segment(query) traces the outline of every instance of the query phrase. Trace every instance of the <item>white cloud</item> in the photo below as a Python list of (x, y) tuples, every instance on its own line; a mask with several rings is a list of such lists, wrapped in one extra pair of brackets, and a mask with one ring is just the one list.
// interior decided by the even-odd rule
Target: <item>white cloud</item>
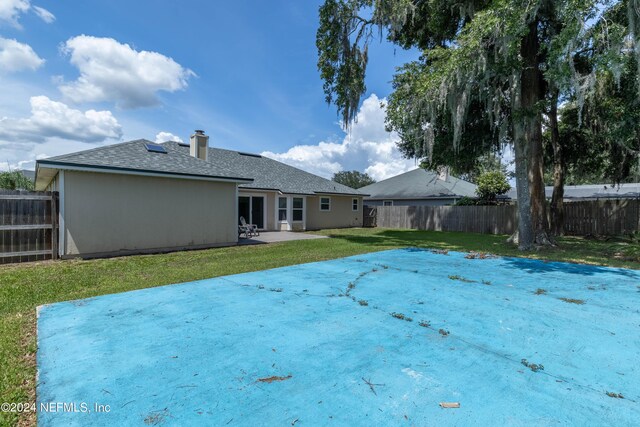
[(21, 27), (18, 21), (20, 16), (30, 10), (33, 10), (39, 18), (40, 17), (45, 23), (51, 23), (55, 20), (55, 16), (47, 10), (38, 6), (32, 6), (29, 0), (0, 0), (0, 20), (5, 22), (16, 28), (21, 28)]
[(34, 11), (43, 21), (47, 23), (51, 23), (55, 21), (55, 16), (49, 11), (41, 7), (37, 6), (32, 7)]
[(26, 69), (34, 70), (40, 67), (44, 62), (44, 60), (38, 56), (30, 46), (19, 42), (14, 39), (7, 39), (0, 37), (0, 72), (14, 72)]
[(160, 143), (170, 141), (179, 142), (183, 142), (183, 140), (179, 137), (169, 132), (161, 131), (156, 135), (155, 140), (156, 143)]
[(390, 133), (385, 130), (385, 109), (380, 105), (386, 101), (380, 99), (373, 93), (363, 103), (358, 113), (357, 118), (350, 131), (341, 142), (321, 142), (316, 145), (301, 145), (295, 146), (283, 153), (263, 152), (262, 155), (266, 156), (327, 178), (331, 178), (334, 173), (343, 170), (353, 170), (364, 171), (377, 180), (385, 179), (416, 168), (415, 161), (403, 158), (396, 146), (396, 141), (400, 140), (396, 133)]
[(82, 111), (70, 108), (64, 103), (53, 101), (45, 96), (30, 97), (31, 114), (29, 118), (16, 119), (4, 117), (0, 119), (0, 141), (5, 145), (11, 145), (14, 149), (18, 143), (38, 143), (43, 142), (50, 138), (59, 138), (87, 142), (99, 142), (109, 138), (118, 139), (122, 136), (122, 128), (110, 111), (100, 111), (92, 110)]
[(27, 0), (0, 0), (0, 21), (6, 22), (15, 27), (20, 28), (18, 21), (19, 16), (29, 10), (30, 6), (30, 2)]
[(188, 78), (195, 75), (191, 70), (183, 67), (172, 59), (157, 52), (138, 51), (111, 38), (101, 38), (82, 35), (70, 39), (63, 45), (62, 51), (70, 57), (70, 62), (80, 70), (80, 77), (72, 82), (61, 84), (59, 88), (67, 98), (75, 102), (90, 102), (113, 101), (123, 108), (135, 108), (155, 105), (159, 103), (157, 91), (173, 92), (185, 89), (188, 84)]
[(0, 171), (12, 171), (25, 169), (30, 170), (34, 170), (35, 168), (36, 160), (44, 159), (50, 156), (43, 154), (29, 154), (30, 160), (21, 160), (14, 163), (10, 163), (9, 161), (4, 161), (0, 162)]

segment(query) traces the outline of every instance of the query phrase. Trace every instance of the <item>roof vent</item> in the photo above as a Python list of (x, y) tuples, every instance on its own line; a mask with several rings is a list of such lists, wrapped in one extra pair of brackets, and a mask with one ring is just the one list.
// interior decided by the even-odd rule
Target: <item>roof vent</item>
[(190, 143), (188, 142), (180, 141), (179, 140), (178, 145), (184, 147), (189, 147), (190, 145)]
[(243, 152), (238, 152), (239, 155), (245, 156), (258, 158), (262, 158), (262, 156), (258, 154)]
[(166, 148), (162, 146), (162, 145), (150, 143), (144, 143), (145, 147), (149, 152), (158, 153), (162, 153), (167, 154)]

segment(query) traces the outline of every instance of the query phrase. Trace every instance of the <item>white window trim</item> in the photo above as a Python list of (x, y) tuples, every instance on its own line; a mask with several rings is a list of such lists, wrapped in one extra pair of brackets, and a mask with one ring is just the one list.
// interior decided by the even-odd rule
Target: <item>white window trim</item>
[[(278, 230), (291, 231), (293, 228), (293, 224), (302, 224), (302, 229), (306, 231), (306, 223), (307, 217), (306, 213), (307, 209), (307, 197), (303, 195), (297, 195), (277, 194), (275, 202), (275, 210), (274, 212), (276, 225)], [(303, 206), (302, 210), (303, 214), (303, 218), (302, 221), (293, 221), (293, 198), (301, 198), (303, 201)], [(287, 220), (283, 221), (279, 221), (279, 198), (281, 197), (287, 199)], [(282, 224), (286, 224), (285, 228), (280, 227)]]
[[(280, 224), (287, 223), (288, 225), (290, 216), (289, 213), (290, 206), (289, 199), (291, 199), (287, 196), (283, 196), (280, 195), (276, 196), (276, 223)], [(287, 219), (283, 220), (279, 220), (279, 212), (281, 209), (285, 209), (286, 211), (286, 215)], [(281, 198), (285, 199), (287, 203), (285, 208), (281, 208), (280, 207), (279, 201)]]
[[(305, 202), (305, 197), (301, 196), (292, 196), (291, 199), (291, 222), (294, 223), (304, 223), (306, 222), (305, 213), (306, 209), (305, 208), (306, 200)], [(294, 211), (293, 203), (293, 199), (297, 199), (296, 198), (302, 199), (302, 208), (296, 208), (294, 209), (302, 210), (302, 219), (300, 220), (294, 220), (293, 217), (293, 209)]]
[[(359, 211), (360, 209), (360, 204), (361, 206), (360, 199), (358, 198), (352, 198), (352, 211), (355, 212)], [(355, 202), (357, 206), (355, 209), (353, 207)]]
[[(332, 203), (331, 197), (327, 196), (320, 196), (319, 199), (319, 210), (322, 212), (330, 212)], [(329, 209), (322, 209), (322, 199), (328, 199), (329, 201)]]
[[(383, 206), (394, 206), (393, 200), (383, 200)], [(390, 205), (385, 204), (387, 203), (390, 203)]]

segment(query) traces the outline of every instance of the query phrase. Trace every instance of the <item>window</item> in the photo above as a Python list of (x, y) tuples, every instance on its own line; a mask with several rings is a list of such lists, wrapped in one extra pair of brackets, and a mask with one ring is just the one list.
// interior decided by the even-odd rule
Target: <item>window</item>
[(358, 211), (359, 209), (359, 200), (357, 198), (353, 198), (352, 201), (352, 210), (354, 211)]
[(393, 206), (393, 201), (391, 200), (387, 200), (383, 201), (383, 206)]
[(303, 213), (304, 199), (302, 198), (294, 197), (292, 200), (292, 220), (295, 221), (303, 221)]
[(279, 197), (278, 200), (278, 220), (281, 221), (287, 221), (287, 197)]
[(321, 197), (320, 200), (320, 210), (323, 211), (330, 211), (331, 205), (331, 201), (330, 197)]

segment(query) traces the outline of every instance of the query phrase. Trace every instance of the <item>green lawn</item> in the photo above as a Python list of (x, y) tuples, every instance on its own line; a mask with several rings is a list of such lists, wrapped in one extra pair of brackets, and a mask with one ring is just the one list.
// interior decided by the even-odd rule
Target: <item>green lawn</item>
[[(33, 402), (35, 397), (36, 307), (43, 304), (95, 296), (219, 276), (336, 258), (374, 251), (411, 246), (467, 251), (481, 251), (510, 256), (524, 256), (517, 249), (506, 243), (506, 236), (402, 230), (370, 229), (344, 229), (319, 232), (334, 238), (328, 239), (306, 240), (267, 245), (234, 247), (156, 255), (149, 255), (86, 261), (71, 260), (4, 266), (0, 267), (0, 402)], [(563, 238), (558, 248), (527, 254), (533, 258), (597, 264), (640, 269), (640, 249), (637, 244), (620, 241), (600, 241), (575, 238)], [(34, 416), (0, 413), (0, 425), (33, 424)]]

